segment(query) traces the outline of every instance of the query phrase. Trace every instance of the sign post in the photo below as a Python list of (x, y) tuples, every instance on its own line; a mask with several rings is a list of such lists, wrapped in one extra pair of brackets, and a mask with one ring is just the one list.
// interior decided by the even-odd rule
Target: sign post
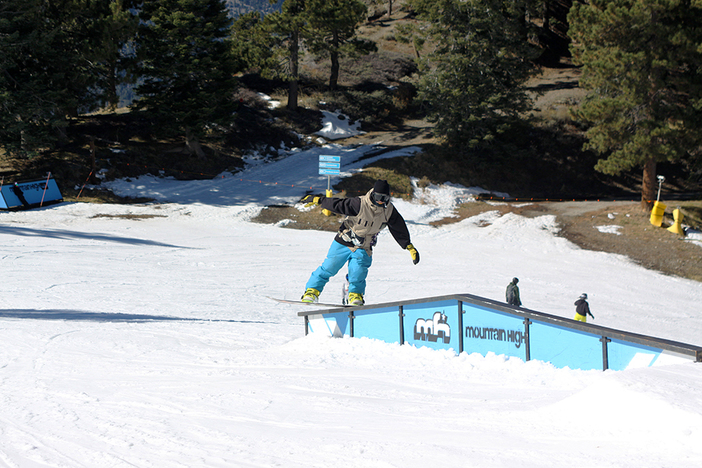
[[(332, 197), (331, 183), (330, 181), (331, 175), (340, 175), (340, 156), (324, 155), (319, 155), (319, 175), (327, 175), (327, 181), (328, 183), (326, 193), (326, 197)], [(326, 209), (322, 211), (327, 217), (332, 213)]]

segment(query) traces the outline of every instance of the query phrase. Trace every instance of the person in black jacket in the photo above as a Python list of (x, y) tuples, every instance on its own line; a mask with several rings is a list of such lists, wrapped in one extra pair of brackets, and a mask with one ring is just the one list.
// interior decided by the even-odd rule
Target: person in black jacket
[(521, 306), (520, 293), (517, 284), (519, 280), (515, 277), (508, 285), (506, 289), (506, 302), (511, 305), (517, 306)]
[(574, 304), (576, 308), (575, 320), (583, 322), (587, 322), (587, 314), (594, 320), (594, 316), (591, 314), (588, 302), (587, 301), (587, 294), (584, 292)]
[(309, 206), (318, 205), (332, 212), (347, 216), (341, 224), (324, 261), (311, 275), (301, 300), (305, 302), (316, 302), (325, 285), (344, 265), (348, 263), (349, 292), (347, 301), (349, 305), (363, 305), (368, 270), (372, 262), (372, 248), (376, 243), (378, 233), (387, 226), (395, 241), (403, 248), (410, 252), (414, 264), (419, 263), (419, 253), (411, 243), (409, 231), (403, 218), (390, 201), (390, 187), (386, 180), (378, 180), (364, 196), (348, 198), (335, 198), (322, 195), (307, 195), (301, 201)]

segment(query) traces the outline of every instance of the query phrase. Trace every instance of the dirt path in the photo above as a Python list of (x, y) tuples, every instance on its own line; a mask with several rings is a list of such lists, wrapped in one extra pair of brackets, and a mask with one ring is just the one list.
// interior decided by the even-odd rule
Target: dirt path
[[(560, 218), (576, 217), (584, 215), (588, 213), (606, 211), (615, 211), (624, 207), (629, 208), (635, 203), (631, 201), (568, 201), (564, 202), (545, 202), (537, 204), (542, 208), (535, 212), (540, 214), (544, 214), (543, 209), (549, 214), (553, 214)], [(527, 206), (522, 214), (526, 216), (531, 215)]]

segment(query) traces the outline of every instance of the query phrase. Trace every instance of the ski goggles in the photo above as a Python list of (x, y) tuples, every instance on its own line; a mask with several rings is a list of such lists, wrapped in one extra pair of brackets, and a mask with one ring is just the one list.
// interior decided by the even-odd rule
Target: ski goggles
[(377, 204), (387, 204), (390, 200), (390, 196), (391, 195), (374, 192), (371, 195), (371, 200)]

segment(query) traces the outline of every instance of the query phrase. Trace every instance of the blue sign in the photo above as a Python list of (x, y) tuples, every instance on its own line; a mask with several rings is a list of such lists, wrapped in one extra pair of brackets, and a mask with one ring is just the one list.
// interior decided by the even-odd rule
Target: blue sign
[(354, 336), (363, 336), (391, 343), (400, 342), (399, 325), (399, 313), (397, 308), (392, 307), (380, 308), (369, 311), (356, 311), (354, 321)]
[(339, 163), (341, 159), (341, 157), (339, 156), (325, 155), (319, 155), (319, 161), (322, 162), (335, 162)]
[(460, 332), (458, 325), (458, 310), (456, 301), (443, 301), (430, 304), (407, 305), (402, 309), (405, 315), (404, 338), (405, 342), (419, 347), (424, 346), (434, 349), (458, 349), (458, 336)]
[(49, 178), (32, 182), (18, 183), (16, 187), (14, 184), (2, 185), (0, 188), (0, 209), (10, 209), (18, 207), (37, 207), (49, 203), (54, 203), (64, 201), (57, 184), (53, 178)]
[(340, 175), (340, 162), (341, 158), (340, 156), (326, 155), (319, 155), (319, 175)]
[(602, 344), (598, 335), (551, 324), (533, 321), (530, 326), (531, 358), (551, 363), (556, 367), (561, 368), (568, 367), (572, 369), (590, 370), (603, 368)]
[(485, 355), (490, 352), (512, 356), (526, 360), (525, 343), (526, 337), (524, 331), (524, 319), (520, 317), (474, 305), (464, 302), (463, 307), (464, 315), (463, 319), (464, 349), (468, 354), (476, 352)]
[(608, 365), (610, 369), (619, 370), (640, 367), (650, 367), (661, 356), (662, 350), (648, 346), (625, 342), (621, 340), (612, 339), (608, 346)]

